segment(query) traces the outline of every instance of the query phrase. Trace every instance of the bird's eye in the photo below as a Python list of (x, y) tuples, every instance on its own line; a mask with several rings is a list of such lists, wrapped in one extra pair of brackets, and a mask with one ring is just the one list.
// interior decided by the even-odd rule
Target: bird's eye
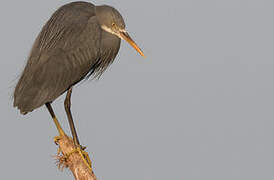
[(117, 25), (114, 23), (112, 23), (112, 26), (115, 27)]

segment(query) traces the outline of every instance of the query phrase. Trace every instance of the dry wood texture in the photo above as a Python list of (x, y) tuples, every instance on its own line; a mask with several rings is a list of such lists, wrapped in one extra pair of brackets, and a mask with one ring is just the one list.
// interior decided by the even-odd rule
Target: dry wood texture
[(91, 167), (89, 167), (88, 163), (85, 159), (82, 152), (81, 154), (80, 152), (75, 150), (73, 140), (69, 137), (65, 135), (65, 136), (60, 137), (55, 141), (59, 146), (59, 150), (61, 154), (57, 156), (58, 164), (59, 168), (69, 168), (73, 174), (75, 178), (75, 180), (97, 180), (97, 179)]

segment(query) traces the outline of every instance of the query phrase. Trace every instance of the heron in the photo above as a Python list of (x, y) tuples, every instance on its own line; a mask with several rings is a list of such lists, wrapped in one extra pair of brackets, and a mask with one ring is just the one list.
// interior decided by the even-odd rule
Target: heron
[(73, 120), (71, 109), (71, 96), (73, 87), (81, 81), (90, 77), (100, 77), (105, 70), (112, 64), (120, 48), (121, 40), (125, 40), (142, 56), (144, 56), (143, 52), (129, 35), (125, 28), (125, 23), (120, 13), (113, 7), (106, 5), (95, 6), (93, 3), (79, 1), (66, 4), (56, 10), (44, 26), (34, 42), (28, 60), (16, 86), (13, 94), (14, 100), (14, 107), (17, 107), (23, 115), (24, 115), (44, 105), (46, 106), (51, 116), (60, 135), (65, 134), (55, 114), (51, 105), (53, 101), (66, 92), (64, 105), (75, 147), (81, 147)]

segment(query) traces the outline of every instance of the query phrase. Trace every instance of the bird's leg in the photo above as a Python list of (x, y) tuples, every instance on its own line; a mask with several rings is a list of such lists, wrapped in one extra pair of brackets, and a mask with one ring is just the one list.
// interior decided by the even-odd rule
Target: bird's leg
[(73, 120), (71, 112), (71, 102), (72, 86), (67, 92), (66, 98), (64, 103), (65, 109), (68, 119), (71, 131), (73, 138), (74, 143), (76, 147), (79, 146), (80, 146), (79, 140), (77, 134), (75, 126)]
[(52, 117), (56, 127), (59, 133), (60, 138), (61, 137), (65, 135), (65, 134), (58, 120), (57, 119), (53, 110), (50, 103), (46, 103), (46, 106), (48, 110)]
[[(46, 103), (46, 106), (48, 110), (52, 117), (56, 127), (59, 133), (59, 136), (54, 137), (54, 141), (56, 145), (57, 143), (60, 139), (61, 138), (66, 135), (65, 134), (65, 133), (62, 128), (59, 122), (56, 117), (54, 112), (50, 103)], [(60, 152), (60, 147), (58, 150), (58, 155)]]
[(67, 93), (64, 104), (66, 113), (67, 115), (70, 127), (73, 138), (74, 143), (75, 147), (75, 150), (71, 152), (68, 156), (72, 153), (77, 152), (79, 152), (81, 156), (84, 161), (88, 166), (90, 169), (91, 167), (91, 161), (89, 157), (87, 152), (83, 151), (85, 150), (85, 147), (83, 147), (80, 145), (76, 130), (73, 120), (71, 112), (71, 102), (72, 86), (67, 92)]

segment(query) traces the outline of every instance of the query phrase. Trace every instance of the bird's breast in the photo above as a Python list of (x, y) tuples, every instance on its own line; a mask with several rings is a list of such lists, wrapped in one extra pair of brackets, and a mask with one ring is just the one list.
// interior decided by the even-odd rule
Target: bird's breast
[(116, 36), (107, 32), (103, 31), (102, 32), (100, 47), (100, 57), (97, 63), (98, 65), (94, 71), (95, 74), (100, 76), (114, 60), (117, 55), (120, 48), (121, 39)]

